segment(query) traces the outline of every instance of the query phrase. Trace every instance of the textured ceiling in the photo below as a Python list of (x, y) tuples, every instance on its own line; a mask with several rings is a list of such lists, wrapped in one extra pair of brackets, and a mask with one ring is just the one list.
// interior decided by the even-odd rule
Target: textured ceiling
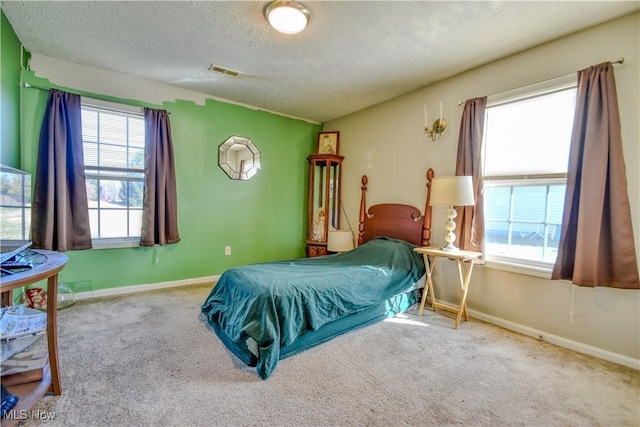
[[(295, 117), (318, 122), (325, 122), (415, 90), (447, 77), (553, 39), (639, 9), (640, 1), (309, 1), (304, 3), (312, 12), (311, 24), (301, 34), (283, 35), (271, 29), (263, 15), (265, 1), (179, 1), (131, 2), (109, 1), (2, 1), (1, 6), (22, 44), (31, 52), (141, 77)], [(241, 76), (236, 78), (207, 71), (212, 64), (240, 72)]]

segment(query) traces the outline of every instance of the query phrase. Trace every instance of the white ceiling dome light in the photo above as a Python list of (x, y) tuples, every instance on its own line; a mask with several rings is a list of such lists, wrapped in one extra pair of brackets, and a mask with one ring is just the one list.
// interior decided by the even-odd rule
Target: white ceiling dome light
[(287, 34), (295, 34), (300, 32), (305, 29), (311, 18), (311, 14), (309, 10), (299, 2), (295, 1), (276, 0), (268, 4), (265, 9), (265, 16), (273, 28), (282, 33)]

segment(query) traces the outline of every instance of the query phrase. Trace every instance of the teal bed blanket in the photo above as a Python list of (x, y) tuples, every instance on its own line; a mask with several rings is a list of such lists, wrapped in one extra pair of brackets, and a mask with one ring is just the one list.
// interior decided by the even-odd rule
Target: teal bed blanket
[(405, 310), (416, 301), (416, 285), (426, 272), (421, 255), (412, 250), (416, 245), (400, 240), (380, 236), (349, 252), (318, 257), (257, 264), (233, 268), (224, 272), (200, 309), (223, 344), (247, 365), (256, 366), (258, 375), (265, 380), (273, 373), (279, 360), (297, 353), (346, 332), (383, 319), (389, 313), (395, 314)]

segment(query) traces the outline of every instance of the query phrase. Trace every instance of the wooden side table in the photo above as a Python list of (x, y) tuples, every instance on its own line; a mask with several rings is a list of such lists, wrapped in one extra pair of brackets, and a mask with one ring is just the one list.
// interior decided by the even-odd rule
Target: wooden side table
[(68, 260), (67, 254), (45, 250), (34, 250), (28, 249), (27, 251), (44, 258), (41, 263), (35, 263), (32, 269), (12, 275), (3, 276), (0, 281), (0, 288), (3, 305), (10, 305), (13, 301), (12, 290), (47, 279), (47, 343), (49, 360), (48, 369), (46, 367), (42, 380), (8, 387), (8, 391), (19, 397), (18, 403), (1, 420), (0, 424), (4, 427), (13, 426), (19, 422), (20, 418), (14, 415), (29, 412), (47, 392), (51, 392), (55, 395), (60, 395), (62, 391), (58, 356), (57, 335), (57, 308), (58, 274), (64, 267)]
[[(426, 302), (427, 293), (430, 293), (431, 297), (432, 307), (434, 311), (438, 308), (453, 312), (457, 314), (454, 328), (457, 329), (463, 315), (468, 322), (468, 315), (466, 305), (466, 300), (471, 276), (475, 260), (481, 256), (480, 252), (460, 250), (454, 251), (444, 250), (438, 247), (430, 247), (415, 248), (414, 251), (422, 253), (424, 259), (426, 270), (426, 278), (427, 290), (423, 292), (418, 315), (421, 316)], [(432, 277), (437, 258), (443, 258), (453, 260), (457, 262), (460, 290), (460, 302), (458, 306), (454, 307), (437, 302), (434, 292)]]

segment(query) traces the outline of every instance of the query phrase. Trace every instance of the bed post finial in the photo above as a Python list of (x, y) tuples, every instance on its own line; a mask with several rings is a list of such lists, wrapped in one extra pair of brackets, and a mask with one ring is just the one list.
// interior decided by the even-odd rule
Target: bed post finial
[(366, 175), (363, 175), (361, 180), (362, 184), (361, 189), (361, 198), (359, 215), (358, 238), (357, 243), (359, 247), (363, 243), (365, 224), (366, 206), (365, 195), (367, 188), (368, 179)]
[(422, 246), (430, 246), (431, 231), (432, 209), (430, 201), (432, 181), (435, 175), (434, 169), (429, 168), (426, 174), (427, 181), (426, 185), (427, 189), (427, 193), (425, 209), (425, 217), (423, 226)]

